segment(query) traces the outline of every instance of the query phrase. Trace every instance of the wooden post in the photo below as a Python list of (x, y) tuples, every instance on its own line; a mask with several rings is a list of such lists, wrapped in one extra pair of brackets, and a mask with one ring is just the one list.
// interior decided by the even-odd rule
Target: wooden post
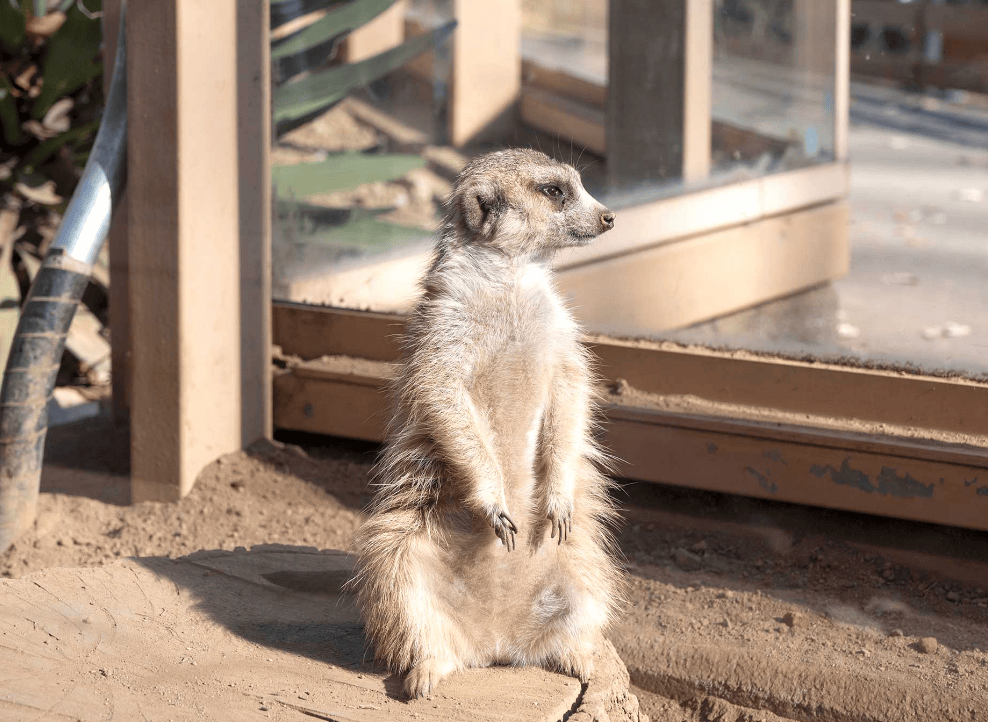
[[(130, 2), (127, 13), (129, 137), (128, 155), (129, 247), (132, 365), (132, 501), (175, 500), (188, 493), (200, 469), (220, 455), (238, 449), (253, 432), (245, 429), (245, 418), (260, 429), (271, 390), (244, 384), (256, 362), (245, 363), (245, 344), (249, 349), (268, 333), (264, 325), (267, 311), (252, 304), (262, 303), (264, 281), (256, 266), (265, 251), (244, 252), (261, 238), (255, 225), (241, 237), (242, 210), (239, 204), (241, 149), (237, 131), (261, 120), (237, 117), (245, 109), (268, 112), (264, 101), (246, 102), (239, 92), (241, 80), (260, 89), (268, 87), (263, 52), (255, 46), (253, 55), (245, 49), (247, 26), (264, 27), (267, 2), (224, 0), (202, 3), (163, 0), (156, 2)], [(244, 171), (258, 172), (257, 156), (244, 159)], [(254, 279), (249, 291), (242, 293), (242, 279)], [(252, 73), (244, 79), (241, 63)], [(253, 191), (253, 203), (265, 192)], [(263, 33), (254, 42), (267, 42)]]
[(450, 115), (450, 132), (453, 145), (460, 146), (498, 130), (502, 123), (512, 120), (521, 87), (521, 54), (520, 50), (521, 0), (454, 0), (454, 15), (459, 23), (452, 37), (453, 51), (453, 70)]
[(711, 120), (713, 53), (713, 0), (686, 0), (684, 67), (683, 120), (683, 160), (682, 171), (684, 183), (694, 183), (706, 179), (710, 172), (712, 147), (712, 124)]
[[(111, 333), (112, 405), (113, 418), (117, 424), (129, 423), (130, 395), (130, 311), (127, 232), (127, 195), (125, 189), (116, 210), (107, 240), (110, 260), (109, 323)], [(105, 0), (103, 7), (104, 79), (104, 94), (108, 94), (112, 75), (120, 18), (120, 0)]]
[(363, 26), (356, 29), (347, 36), (342, 49), (342, 60), (349, 63), (361, 61), (400, 45), (405, 39), (405, 16), (407, 9), (407, 0), (398, 0), (391, 7)]
[(607, 109), (607, 174), (610, 187), (617, 191), (632, 190), (642, 184), (665, 181), (681, 176), (684, 162), (686, 32), (687, 0), (611, 0), (609, 10), (609, 87)]
[(245, 446), (262, 437), (273, 435), (271, 352), (271, 253), (272, 249), (271, 232), (272, 214), (270, 157), (271, 131), (270, 77), (269, 0), (237, 0), (237, 45), (239, 176), (241, 392), (243, 400), (241, 418), (241, 443)]

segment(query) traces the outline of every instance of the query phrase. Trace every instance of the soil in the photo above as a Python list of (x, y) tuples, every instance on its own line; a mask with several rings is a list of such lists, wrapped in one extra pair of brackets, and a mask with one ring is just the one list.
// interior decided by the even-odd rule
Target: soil
[[(628, 572), (627, 608), (609, 636), (629, 669), (643, 710), (660, 722), (815, 720), (988, 720), (988, 534), (657, 485), (627, 482), (617, 492), (624, 519), (617, 534)], [(0, 573), (11, 578), (53, 567), (100, 566), (124, 557), (179, 557), (199, 551), (276, 544), (345, 550), (369, 497), (368, 474), (376, 452), (375, 445), (294, 434), (221, 458), (203, 470), (191, 494), (177, 504), (129, 504), (125, 432), (103, 418), (51, 429), (36, 527), (0, 557)]]

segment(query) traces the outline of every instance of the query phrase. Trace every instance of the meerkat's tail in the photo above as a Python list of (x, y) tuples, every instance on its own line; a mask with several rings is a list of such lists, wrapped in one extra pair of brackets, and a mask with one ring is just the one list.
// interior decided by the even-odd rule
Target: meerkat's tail
[(416, 539), (426, 532), (426, 522), (420, 509), (393, 509), (371, 515), (358, 530), (354, 540), (356, 571), (349, 584), (356, 594), (357, 605), (365, 622), (368, 640), (373, 644), (375, 656), (385, 662), (393, 672), (403, 672), (411, 666), (415, 658), (414, 641), (409, 633), (414, 623), (408, 618), (412, 592), (416, 584), (416, 576), (421, 573), (420, 565), (413, 559)]

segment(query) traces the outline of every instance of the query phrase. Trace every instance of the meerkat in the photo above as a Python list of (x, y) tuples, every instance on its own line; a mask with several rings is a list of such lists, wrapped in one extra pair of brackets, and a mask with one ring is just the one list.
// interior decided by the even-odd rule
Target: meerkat
[(453, 671), (496, 664), (545, 666), (587, 681), (592, 672), (594, 644), (616, 609), (620, 580), (609, 526), (615, 515), (607, 477), (599, 470), (604, 456), (592, 437), (592, 372), (578, 327), (555, 287), (549, 263), (557, 249), (586, 245), (614, 225), (615, 215), (587, 193), (576, 170), (536, 151), (515, 149), (491, 153), (469, 162), (454, 184), (419, 302), (406, 325), (405, 354), (393, 388), (393, 417), (375, 476), (378, 489), (355, 539), (357, 602), (376, 656), (395, 673), (406, 673), (404, 689), (411, 698), (426, 696)]

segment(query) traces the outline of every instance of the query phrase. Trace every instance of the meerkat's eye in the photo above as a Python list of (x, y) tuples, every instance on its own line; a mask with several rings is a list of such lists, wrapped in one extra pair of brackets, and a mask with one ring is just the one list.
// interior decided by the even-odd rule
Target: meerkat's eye
[(561, 199), (564, 195), (563, 191), (558, 186), (550, 184), (540, 186), (539, 190), (544, 194), (549, 197), (557, 200)]

